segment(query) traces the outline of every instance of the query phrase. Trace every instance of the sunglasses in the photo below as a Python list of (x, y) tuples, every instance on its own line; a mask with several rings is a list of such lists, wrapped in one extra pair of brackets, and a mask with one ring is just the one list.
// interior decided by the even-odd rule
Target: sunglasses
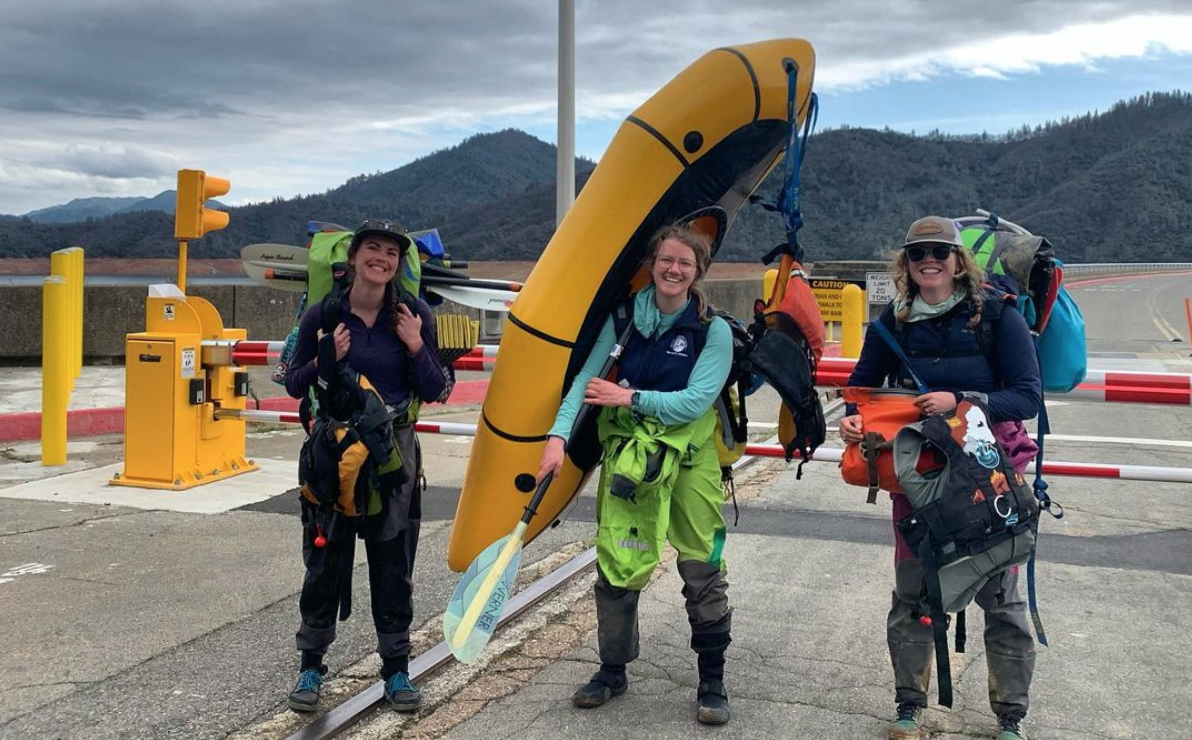
[(909, 246), (905, 247), (905, 252), (908, 260), (915, 263), (923, 261), (929, 253), (936, 261), (942, 262), (947, 259), (952, 252), (956, 251), (956, 247), (952, 245), (942, 244), (935, 244), (930, 247), (918, 246)]

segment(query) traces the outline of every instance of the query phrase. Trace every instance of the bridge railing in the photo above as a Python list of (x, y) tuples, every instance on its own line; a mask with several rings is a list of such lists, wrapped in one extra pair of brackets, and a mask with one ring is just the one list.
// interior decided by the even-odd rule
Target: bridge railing
[(1184, 263), (1097, 263), (1065, 264), (1064, 269), (1065, 279), (1078, 276), (1112, 275), (1169, 272), (1192, 271), (1192, 262)]

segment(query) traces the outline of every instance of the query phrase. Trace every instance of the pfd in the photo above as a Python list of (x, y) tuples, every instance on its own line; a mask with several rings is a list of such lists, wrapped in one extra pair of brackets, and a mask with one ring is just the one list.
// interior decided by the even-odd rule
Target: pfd
[[(699, 355), (706, 343), (708, 325), (700, 320), (698, 301), (690, 300), (674, 325), (660, 336), (653, 338), (644, 337), (635, 325), (630, 339), (624, 349), (618, 365), (618, 378), (629, 383), (634, 388), (667, 392), (682, 390), (686, 387)], [(632, 303), (614, 311), (614, 325), (619, 336), (625, 321), (633, 321)]]

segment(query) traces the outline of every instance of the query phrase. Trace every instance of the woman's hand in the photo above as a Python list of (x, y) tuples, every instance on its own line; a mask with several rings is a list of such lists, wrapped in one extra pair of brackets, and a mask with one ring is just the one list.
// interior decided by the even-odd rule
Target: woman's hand
[(916, 398), (914, 402), (922, 411), (925, 415), (933, 415), (945, 413), (957, 407), (956, 395), (953, 392), (938, 391), (921, 395)]
[[(333, 339), (335, 347), (337, 361), (343, 360), (347, 355), (350, 345), (350, 332), (344, 324), (340, 322), (333, 332)], [(322, 329), (318, 329), (317, 336), (320, 340), (326, 335)], [(314, 359), (317, 367), (317, 355)]]
[(565, 445), (563, 438), (552, 436), (547, 441), (540, 463), (540, 468), (536, 476), (536, 484), (540, 484), (548, 474), (558, 475), (562, 468), (564, 459)]
[(584, 402), (591, 405), (613, 407), (631, 407), (633, 390), (600, 378), (592, 378), (585, 389)]
[(422, 321), (421, 317), (411, 312), (408, 306), (404, 303), (398, 303), (395, 332), (400, 340), (405, 344), (410, 355), (415, 355), (423, 349), (423, 341), (421, 335)]
[(863, 423), (862, 416), (858, 414), (843, 417), (839, 423), (839, 432), (842, 439), (846, 444), (855, 444), (861, 442), (864, 438)]

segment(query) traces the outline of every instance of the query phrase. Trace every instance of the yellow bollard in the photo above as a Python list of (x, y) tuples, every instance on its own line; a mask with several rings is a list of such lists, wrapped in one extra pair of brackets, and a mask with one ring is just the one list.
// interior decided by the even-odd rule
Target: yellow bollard
[(44, 466), (65, 464), (67, 457), (67, 410), (70, 380), (70, 359), (68, 351), (68, 333), (64, 330), (70, 308), (69, 285), (66, 278), (60, 275), (53, 275), (45, 279), (43, 287), (42, 402), (41, 428), (42, 462)]
[(762, 300), (768, 303), (772, 295), (777, 278), (778, 272), (777, 268), (771, 268), (766, 270), (763, 277)]
[(862, 344), (862, 333), (861, 329), (864, 316), (864, 293), (860, 287), (851, 283), (842, 289), (842, 313), (841, 332), (842, 340), (841, 353), (843, 357), (852, 358), (859, 357)]
[(80, 247), (71, 247), (73, 267), (71, 293), (74, 301), (72, 326), (74, 334), (71, 340), (74, 357), (74, 363), (71, 386), (73, 390), (73, 380), (77, 380), (81, 373), (83, 354), (83, 335), (84, 269), (84, 250)]

